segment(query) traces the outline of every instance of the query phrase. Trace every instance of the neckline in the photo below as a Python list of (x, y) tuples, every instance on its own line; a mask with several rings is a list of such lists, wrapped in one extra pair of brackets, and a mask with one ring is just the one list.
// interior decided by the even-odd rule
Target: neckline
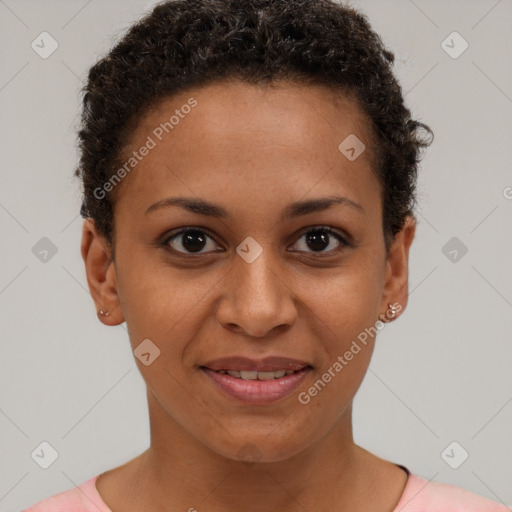
[[(406, 466), (399, 464), (395, 464), (395, 465), (405, 471), (407, 475), (407, 479), (403, 490), (399, 500), (397, 504), (393, 510), (393, 512), (398, 512), (399, 510), (404, 504), (408, 498), (412, 488), (413, 482), (413, 476), (410, 470)], [(99, 504), (102, 508), (101, 512), (113, 512), (106, 504), (102, 498), (96, 486), (96, 483), (101, 474), (99, 474), (89, 480), (90, 486), (94, 499), (99, 501)]]
[(98, 488), (96, 487), (96, 483), (101, 475), (102, 474), (99, 474), (90, 479), (91, 484), (90, 491), (93, 495), (94, 499), (98, 501), (100, 506), (101, 507), (100, 512), (113, 512), (106, 504), (103, 499), (99, 492)]
[(407, 480), (401, 496), (397, 504), (393, 510), (393, 512), (399, 512), (410, 499), (410, 496), (413, 492), (414, 483), (417, 478), (411, 472), (407, 467), (400, 464), (394, 464), (404, 470), (407, 474)]

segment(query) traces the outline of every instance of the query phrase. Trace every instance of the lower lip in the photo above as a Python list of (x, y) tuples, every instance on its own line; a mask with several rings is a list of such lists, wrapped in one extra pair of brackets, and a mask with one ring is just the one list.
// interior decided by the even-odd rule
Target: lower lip
[(278, 379), (266, 380), (246, 380), (234, 377), (227, 374), (221, 374), (208, 368), (200, 367), (204, 374), (213, 381), (218, 388), (228, 395), (244, 403), (257, 404), (266, 404), (274, 402), (287, 396), (293, 392), (302, 382), (312, 369), (311, 367), (307, 367)]

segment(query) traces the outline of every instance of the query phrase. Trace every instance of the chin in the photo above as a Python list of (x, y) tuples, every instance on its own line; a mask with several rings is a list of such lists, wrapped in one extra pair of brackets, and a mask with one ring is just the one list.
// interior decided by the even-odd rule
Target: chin
[(263, 462), (268, 463), (284, 461), (303, 451), (315, 441), (312, 439), (306, 439), (302, 438), (298, 439), (293, 437), (298, 431), (278, 434), (266, 431), (263, 433), (260, 431), (255, 433), (237, 437), (228, 437), (224, 443), (206, 443), (211, 449), (220, 455), (228, 459), (242, 462), (248, 466)]

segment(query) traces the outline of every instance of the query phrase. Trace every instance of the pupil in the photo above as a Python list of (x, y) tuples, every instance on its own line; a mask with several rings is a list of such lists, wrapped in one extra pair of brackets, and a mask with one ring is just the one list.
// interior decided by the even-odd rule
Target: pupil
[(307, 244), (309, 248), (316, 251), (316, 250), (320, 251), (324, 249), (328, 246), (328, 234), (324, 231), (318, 231), (312, 232), (307, 236)]
[(183, 235), (183, 246), (192, 252), (198, 252), (203, 248), (206, 241), (206, 237), (202, 235), (201, 231), (189, 231)]

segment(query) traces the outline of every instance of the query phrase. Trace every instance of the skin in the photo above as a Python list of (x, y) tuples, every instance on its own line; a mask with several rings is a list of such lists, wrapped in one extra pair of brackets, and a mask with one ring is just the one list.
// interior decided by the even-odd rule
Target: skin
[[(392, 512), (408, 480), (405, 471), (354, 444), (352, 432), (352, 402), (370, 363), (374, 338), (305, 406), (299, 402), (296, 395), (312, 386), (349, 348), (360, 332), (374, 324), (392, 303), (399, 303), (403, 313), (408, 299), (408, 256), (415, 230), (414, 217), (409, 217), (386, 255), (382, 225), (381, 187), (372, 169), (372, 142), (369, 122), (353, 98), (322, 86), (279, 81), (271, 86), (257, 86), (231, 81), (188, 90), (164, 101), (142, 117), (129, 143), (130, 151), (141, 147), (154, 130), (192, 97), (199, 102), (118, 186), (115, 207), (115, 255), (90, 218), (83, 224), (82, 251), (89, 287), (97, 309), (108, 310), (110, 316), (98, 316), (105, 325), (127, 324), (132, 350), (147, 338), (160, 348), (160, 356), (147, 366), (135, 360), (146, 383), (152, 441), (146, 453), (100, 476), (96, 486), (105, 503), (115, 512), (151, 510), (229, 512), (279, 510), (283, 512), (338, 510)], [(233, 355), (261, 358), (267, 355), (288, 356), (309, 362), (314, 368), (296, 392), (270, 405), (245, 405), (219, 392), (197, 367), (208, 360)], [(211, 201), (224, 207), (231, 216), (220, 220), (173, 206), (145, 214), (147, 207), (169, 196), (187, 196)], [(334, 195), (344, 196), (360, 204), (362, 210), (344, 204), (282, 221), (281, 212), (291, 202)], [(164, 239), (190, 225), (212, 231), (198, 258), (178, 235), (165, 246)], [(327, 248), (319, 253), (307, 245), (309, 230), (322, 225), (351, 238), (350, 246), (342, 246), (331, 234)], [(351, 162), (337, 148), (349, 134), (355, 134), (366, 144), (366, 150)], [(236, 253), (236, 247), (250, 235), (264, 250), (250, 265)], [(240, 451), (253, 453), (253, 463), (244, 461)]]

